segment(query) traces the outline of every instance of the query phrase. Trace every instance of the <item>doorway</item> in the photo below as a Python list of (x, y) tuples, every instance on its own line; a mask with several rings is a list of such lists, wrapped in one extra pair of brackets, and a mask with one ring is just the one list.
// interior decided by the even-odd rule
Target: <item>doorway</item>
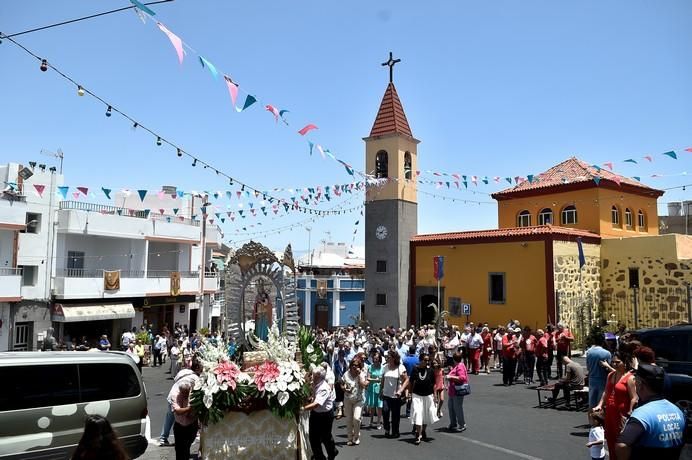
[(31, 340), (33, 336), (33, 322), (16, 322), (14, 329), (14, 338), (12, 350), (17, 351), (29, 351), (32, 349), (31, 344)]
[(420, 325), (434, 324), (436, 320), (437, 314), (436, 308), (432, 305), (438, 306), (438, 299), (436, 295), (427, 294), (420, 297)]
[(328, 328), (329, 318), (329, 308), (328, 304), (323, 303), (315, 304), (315, 326), (325, 330)]
[(190, 313), (189, 318), (189, 325), (188, 325), (190, 332), (196, 332), (197, 330), (197, 325), (198, 309), (190, 309), (189, 312)]

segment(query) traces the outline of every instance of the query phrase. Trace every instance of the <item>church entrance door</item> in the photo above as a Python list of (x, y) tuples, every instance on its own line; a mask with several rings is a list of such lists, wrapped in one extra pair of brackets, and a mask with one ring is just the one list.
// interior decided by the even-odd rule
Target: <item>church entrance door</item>
[(324, 329), (328, 329), (329, 317), (329, 306), (323, 303), (321, 304), (315, 304), (315, 326)]
[(420, 310), (421, 314), (420, 321), (420, 325), (435, 324), (436, 318), (436, 309), (433, 305), (438, 306), (438, 299), (436, 295), (423, 295), (420, 299)]

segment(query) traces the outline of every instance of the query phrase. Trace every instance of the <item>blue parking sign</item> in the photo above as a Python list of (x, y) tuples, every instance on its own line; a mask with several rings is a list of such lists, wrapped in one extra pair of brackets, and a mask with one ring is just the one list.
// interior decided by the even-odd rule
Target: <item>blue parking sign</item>
[(462, 306), (462, 315), (466, 316), (470, 316), (471, 314), (471, 304), (467, 303), (462, 303), (461, 308)]

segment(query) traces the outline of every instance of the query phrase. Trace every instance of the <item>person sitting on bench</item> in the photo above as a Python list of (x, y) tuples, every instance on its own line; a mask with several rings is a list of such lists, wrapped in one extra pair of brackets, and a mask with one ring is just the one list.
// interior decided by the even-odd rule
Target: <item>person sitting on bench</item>
[(581, 390), (584, 386), (584, 372), (581, 366), (573, 361), (566, 355), (562, 357), (562, 363), (565, 365), (566, 369), (565, 375), (554, 385), (553, 393), (553, 397), (549, 399), (552, 403), (557, 398), (561, 389), (563, 390), (567, 408), (571, 408), (570, 395), (570, 390)]

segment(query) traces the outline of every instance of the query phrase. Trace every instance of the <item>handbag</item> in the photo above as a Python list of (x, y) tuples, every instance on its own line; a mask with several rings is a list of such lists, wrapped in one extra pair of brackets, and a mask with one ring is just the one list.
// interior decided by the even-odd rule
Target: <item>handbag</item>
[(470, 394), (471, 392), (470, 385), (469, 383), (466, 383), (462, 384), (456, 384), (454, 385), (455, 393), (456, 396), (465, 396)]

